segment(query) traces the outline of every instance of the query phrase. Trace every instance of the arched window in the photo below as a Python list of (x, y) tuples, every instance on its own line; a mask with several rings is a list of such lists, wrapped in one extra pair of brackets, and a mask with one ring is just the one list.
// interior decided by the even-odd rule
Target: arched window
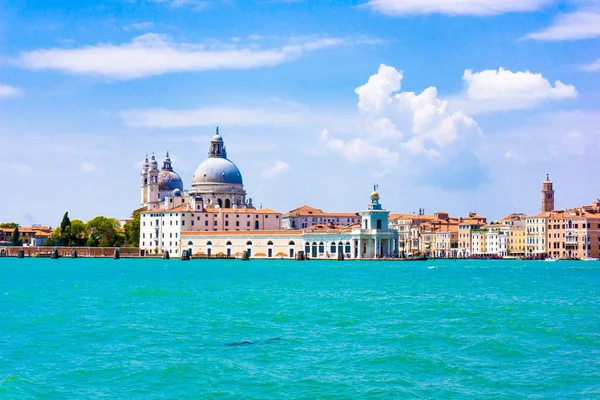
[(346, 254), (350, 254), (351, 252), (351, 247), (350, 242), (346, 242), (345, 247), (345, 252)]
[(207, 244), (207, 246), (212, 246), (212, 242), (210, 241), (208, 241)]
[(231, 203), (230, 199), (226, 199), (225, 202), (225, 208), (231, 208)]
[(222, 208), (222, 199), (218, 199), (217, 203), (220, 208)]
[(248, 241), (247, 244), (247, 246), (252, 246), (252, 242), (250, 241)]
[(190, 247), (194, 246), (193, 245), (193, 242), (191, 241), (190, 241), (186, 244)]
[(231, 246), (232, 244), (231, 240), (230, 242), (229, 240), (226, 244), (227, 246)]
[(294, 241), (290, 241), (289, 244), (289, 246), (294, 246), (295, 244), (295, 242)]
[(324, 253), (325, 249), (324, 243), (322, 242), (320, 242), (319, 245), (319, 252), (320, 254)]
[(317, 256), (317, 244), (318, 243), (314, 242), (312, 244), (312, 257), (316, 258)]
[(267, 245), (272, 246), (273, 246), (273, 242), (272, 241), (268, 241)]
[(310, 252), (310, 243), (306, 242), (305, 245), (305, 255), (308, 256), (309, 256)]

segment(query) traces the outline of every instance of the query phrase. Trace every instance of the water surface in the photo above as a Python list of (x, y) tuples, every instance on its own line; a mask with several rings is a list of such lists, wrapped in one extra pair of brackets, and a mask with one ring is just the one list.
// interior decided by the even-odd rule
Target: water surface
[[(322, 399), (355, 398), (368, 399), (391, 398), (600, 398), (600, 262), (438, 261), (404, 263), (378, 262), (193, 260), (185, 263), (179, 260), (24, 259), (4, 258), (0, 260), (0, 399), (42, 398), (46, 399), (87, 398), (105, 399), (189, 398), (234, 399), (291, 398)], [(253, 344), (227, 346), (247, 341)]]

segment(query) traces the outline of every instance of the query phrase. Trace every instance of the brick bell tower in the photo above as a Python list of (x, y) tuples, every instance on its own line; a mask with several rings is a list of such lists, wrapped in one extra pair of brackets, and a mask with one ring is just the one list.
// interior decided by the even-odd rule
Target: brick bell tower
[(542, 212), (546, 212), (553, 211), (555, 206), (554, 192), (553, 185), (552, 181), (550, 181), (548, 173), (546, 179), (543, 183), (543, 188), (541, 193), (542, 195)]

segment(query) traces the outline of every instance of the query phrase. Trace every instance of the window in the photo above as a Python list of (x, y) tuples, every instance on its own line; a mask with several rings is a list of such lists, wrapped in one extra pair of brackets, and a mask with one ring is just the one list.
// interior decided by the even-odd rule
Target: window
[(321, 242), (319, 244), (319, 252), (320, 254), (324, 253), (325, 249), (324, 251), (325, 246), (324, 248), (324, 244), (325, 243)]
[(331, 245), (331, 252), (332, 254), (336, 253), (336, 246), (335, 242), (332, 242)]
[(236, 221), (236, 227), (239, 227), (239, 221)]
[(205, 226), (208, 226), (208, 221), (205, 221)]
[(215, 220), (213, 224), (215, 227), (217, 225), (217, 221)]
[(225, 226), (229, 226), (229, 221), (225, 221)]

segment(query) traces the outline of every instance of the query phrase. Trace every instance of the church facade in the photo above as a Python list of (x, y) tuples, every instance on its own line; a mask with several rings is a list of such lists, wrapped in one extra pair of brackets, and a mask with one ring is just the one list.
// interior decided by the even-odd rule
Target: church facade
[(221, 231), (228, 232), (275, 230), (281, 230), (281, 213), (270, 209), (256, 209), (253, 205), (251, 199), (246, 199), (241, 172), (233, 162), (228, 159), (225, 144), (217, 129), (211, 140), (207, 159), (200, 164), (194, 173), (190, 190), (185, 192), (182, 178), (174, 171), (168, 152), (160, 170), (155, 156), (144, 160), (141, 173), (141, 194), (140, 235), (139, 247), (144, 254), (169, 252), (173, 254), (180, 254), (182, 231), (203, 232)]

